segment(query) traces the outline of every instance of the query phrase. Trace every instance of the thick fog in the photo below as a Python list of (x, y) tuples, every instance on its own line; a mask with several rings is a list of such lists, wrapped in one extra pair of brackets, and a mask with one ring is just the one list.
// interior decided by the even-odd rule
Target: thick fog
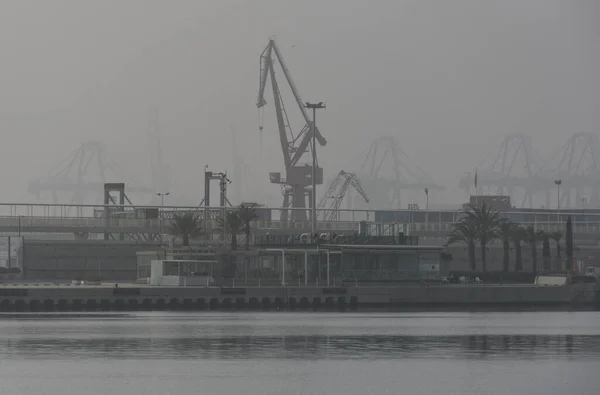
[[(448, 189), (431, 198), (435, 204), (466, 202), (467, 192), (458, 188), (458, 179), (495, 154), (504, 135), (511, 133), (530, 134), (535, 151), (546, 160), (576, 132), (598, 133), (600, 115), (600, 7), (597, 1), (529, 0), (480, 1), (388, 0), (308, 0), (295, 2), (276, 0), (142, 0), (54, 1), (13, 0), (0, 3), (0, 31), (2, 55), (0, 124), (4, 135), (0, 160), (3, 182), (2, 201), (53, 202), (48, 192), (38, 199), (27, 191), (28, 183), (44, 176), (86, 141), (102, 141), (121, 169), (108, 180), (151, 186), (149, 108), (158, 108), (163, 160), (170, 168), (169, 204), (199, 204), (203, 194), (203, 166), (215, 171), (234, 171), (232, 130), (235, 134), (244, 172), (242, 199), (277, 206), (281, 201), (280, 187), (269, 183), (268, 171), (284, 171), (270, 86), (267, 91), (261, 147), (256, 104), (260, 54), (274, 34), (303, 100), (326, 102), (327, 109), (318, 113), (318, 126), (329, 142), (317, 152), (328, 179), (340, 170), (359, 171), (365, 151), (374, 138), (392, 134), (419, 168)], [(281, 72), (276, 69), (293, 129), (298, 132), (304, 126)], [(97, 165), (90, 165), (90, 180), (98, 180)], [(151, 198), (137, 195), (135, 203), (145, 203)]]

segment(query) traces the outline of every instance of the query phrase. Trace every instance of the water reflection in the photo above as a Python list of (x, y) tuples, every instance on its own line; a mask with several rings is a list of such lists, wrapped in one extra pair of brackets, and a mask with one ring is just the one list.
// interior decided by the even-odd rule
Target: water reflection
[(581, 336), (569, 335), (563, 336), (545, 335), (541, 336), (521, 335), (508, 336), (494, 335), (474, 335), (470, 336), (288, 336), (280, 337), (242, 336), (210, 338), (204, 337), (148, 338), (137, 337), (119, 338), (54, 338), (38, 337), (23, 339), (7, 339), (0, 342), (0, 353), (7, 357), (66, 359), (82, 358), (173, 359), (262, 359), (275, 358), (298, 359), (399, 359), (408, 358), (439, 359), (573, 359), (600, 359), (600, 335)]

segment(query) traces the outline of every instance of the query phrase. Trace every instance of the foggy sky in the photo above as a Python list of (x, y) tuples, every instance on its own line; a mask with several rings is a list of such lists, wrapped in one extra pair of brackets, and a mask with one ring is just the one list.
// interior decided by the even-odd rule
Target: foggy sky
[[(263, 200), (273, 206), (281, 202), (279, 187), (268, 184), (268, 171), (284, 171), (270, 95), (265, 112), (262, 157), (260, 153), (257, 101), (259, 55), (274, 34), (304, 100), (327, 102), (327, 109), (319, 114), (318, 125), (330, 143), (319, 151), (326, 174), (358, 170), (362, 161), (356, 159), (376, 136), (394, 135), (417, 165), (450, 189), (435, 200), (462, 202), (466, 197), (457, 187), (459, 177), (493, 154), (504, 133), (529, 133), (538, 152), (545, 156), (564, 143), (573, 132), (598, 132), (600, 96), (600, 8), (595, 0), (510, 0), (498, 1), (464, 0), (443, 1), (425, 0), (308, 0), (296, 2), (276, 0), (104, 0), (100, 1), (62, 0), (45, 1), (9, 0), (0, 3), (0, 31), (2, 55), (0, 123), (3, 131), (2, 155), (3, 201), (35, 200), (27, 191), (27, 183), (47, 173), (85, 140), (102, 140), (132, 178), (149, 186), (148, 109), (154, 106), (160, 110), (163, 155), (172, 172), (171, 203), (199, 204), (203, 191), (202, 170), (206, 163), (215, 171), (233, 171), (231, 129), (235, 129), (239, 148), (249, 174), (244, 186), (248, 200)], [(295, 131), (303, 127), (286, 86), (282, 88)]]

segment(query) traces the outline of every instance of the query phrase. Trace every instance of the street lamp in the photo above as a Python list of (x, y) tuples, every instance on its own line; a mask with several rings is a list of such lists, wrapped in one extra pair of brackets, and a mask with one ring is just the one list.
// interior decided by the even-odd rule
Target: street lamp
[(165, 192), (167, 193), (157, 193), (155, 194), (161, 198), (161, 209), (164, 205), (164, 199), (165, 197), (170, 195), (170, 192)]
[(428, 226), (428, 191), (429, 193), (428, 188), (425, 188), (424, 190), (426, 197), (426, 230)]
[(313, 103), (305, 102), (305, 108), (312, 109), (313, 114), (312, 131), (312, 193), (311, 200), (312, 204), (311, 213), (311, 233), (314, 238), (316, 231), (316, 224), (317, 220), (316, 211), (316, 147), (316, 110), (327, 108), (323, 102)]
[(160, 234), (160, 238), (161, 246), (163, 243), (163, 218), (162, 213), (164, 206), (164, 199), (165, 197), (170, 195), (170, 192), (160, 193), (161, 192), (155, 194), (161, 198), (161, 209), (159, 213), (159, 218)]
[(560, 226), (560, 187), (562, 183), (562, 180), (555, 180), (555, 183), (557, 187), (557, 226)]

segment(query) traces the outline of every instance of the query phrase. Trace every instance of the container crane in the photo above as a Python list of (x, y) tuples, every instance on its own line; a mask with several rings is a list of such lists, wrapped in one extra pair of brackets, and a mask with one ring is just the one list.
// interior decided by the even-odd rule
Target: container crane
[[(291, 219), (295, 221), (307, 221), (306, 206), (306, 196), (316, 192), (310, 188), (312, 184), (312, 164), (300, 164), (299, 161), (308, 150), (312, 137), (313, 130), (315, 130), (315, 138), (321, 146), (326, 145), (326, 140), (317, 128), (312, 128), (313, 121), (310, 119), (288, 69), (274, 39), (270, 39), (267, 46), (260, 56), (260, 74), (258, 98), (256, 105), (261, 110), (267, 103), (264, 96), (267, 80), (270, 79), (281, 147), (283, 155), (285, 171), (284, 177), (278, 172), (270, 172), (269, 177), (271, 182), (282, 186), (284, 199), (282, 205), (284, 209), (281, 214), (281, 220), (288, 221), (288, 207), (292, 207)], [(295, 134), (292, 130), (275, 75), (274, 65), (275, 61), (274, 56), (279, 64), (304, 120), (305, 124), (299, 133)], [(323, 185), (323, 169), (317, 165), (315, 172), (315, 185)], [(261, 115), (259, 123), (259, 128), (262, 136), (263, 124)]]
[(401, 209), (401, 191), (425, 191), (440, 191), (445, 190), (444, 186), (438, 184), (426, 173), (416, 165), (400, 147), (400, 143), (392, 136), (383, 136), (374, 140), (367, 152), (365, 159), (358, 173), (361, 177), (365, 186), (370, 191), (373, 208), (384, 209), (390, 208)]
[(365, 202), (368, 204), (369, 200), (356, 174), (346, 172), (342, 170), (338, 174), (337, 176), (330, 185), (327, 191), (319, 203), (318, 208), (322, 214), (322, 220), (327, 221), (337, 221), (339, 218), (339, 208), (350, 186), (361, 195)]

